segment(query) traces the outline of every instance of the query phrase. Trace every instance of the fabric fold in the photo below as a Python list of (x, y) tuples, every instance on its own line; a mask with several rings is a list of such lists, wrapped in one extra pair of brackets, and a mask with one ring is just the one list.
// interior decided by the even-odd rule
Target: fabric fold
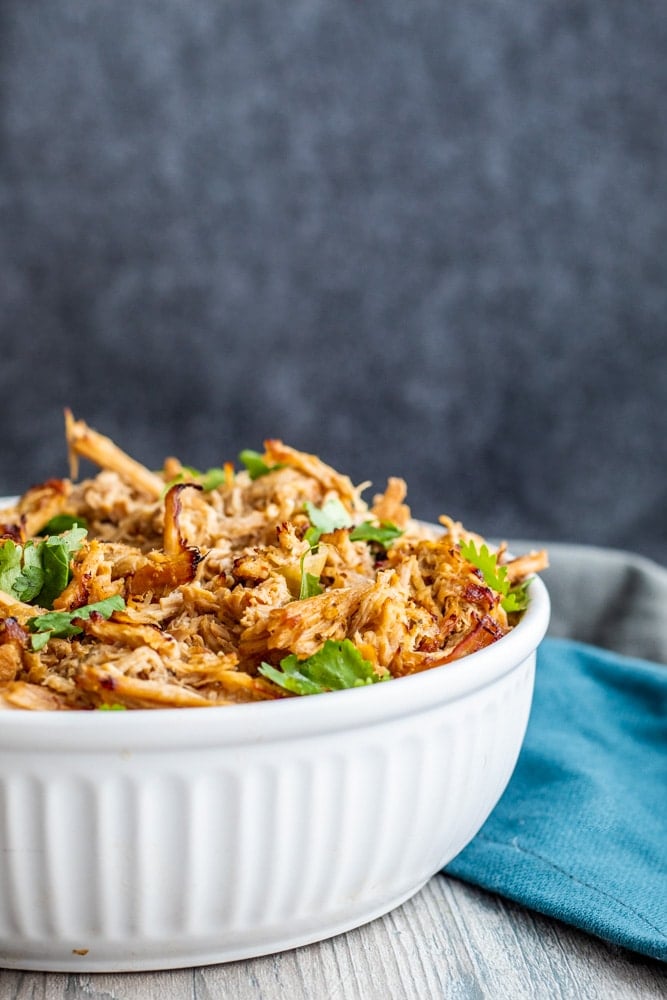
[(476, 838), (444, 871), (514, 900), (551, 917), (558, 918), (606, 940), (656, 958), (667, 960), (667, 667), (567, 639), (547, 638), (538, 651), (534, 702), (525, 741), (513, 776), (500, 802)]

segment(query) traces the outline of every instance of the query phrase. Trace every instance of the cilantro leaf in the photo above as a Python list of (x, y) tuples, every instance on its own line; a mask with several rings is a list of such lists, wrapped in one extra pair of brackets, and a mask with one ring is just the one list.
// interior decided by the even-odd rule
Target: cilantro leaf
[(214, 467), (199, 475), (202, 488), (204, 492), (210, 492), (226, 481), (226, 471), (221, 467)]
[(352, 524), (352, 520), (347, 510), (337, 497), (333, 497), (326, 500), (322, 507), (318, 508), (309, 501), (305, 501), (305, 509), (308, 515), (311, 525), (306, 533), (305, 538), (312, 548), (317, 545), (322, 534), (328, 533), (341, 528), (349, 528)]
[(59, 544), (65, 547), (71, 556), (78, 551), (87, 535), (87, 529), (80, 527), (74, 527), (56, 536), (50, 536), (41, 544), (54, 546)]
[(12, 587), (12, 592), (19, 600), (28, 603), (38, 596), (44, 585), (44, 571), (40, 547), (29, 541), (23, 548), (21, 572), (14, 581)]
[(301, 557), (300, 563), (301, 577), (299, 599), (302, 600), (312, 596), (316, 596), (322, 593), (323, 589), (319, 581), (319, 577), (305, 570), (305, 558), (311, 550), (307, 550)]
[(507, 566), (498, 565), (498, 558), (496, 553), (491, 553), (486, 544), (482, 544), (478, 550), (473, 540), (459, 542), (460, 551), (466, 560), (479, 569), (487, 586), (499, 593), (502, 597), (501, 605), (506, 612), (517, 612), (525, 610), (528, 605), (528, 581), (512, 586), (507, 578)]
[(161, 496), (163, 498), (170, 489), (175, 485), (185, 482), (194, 482), (201, 487), (204, 492), (210, 492), (215, 489), (228, 478), (223, 467), (214, 467), (209, 469), (205, 472), (200, 471), (190, 466), (182, 466), (182, 471), (172, 479), (165, 483)]
[(509, 585), (506, 579), (507, 573), (506, 567), (497, 565), (497, 553), (491, 553), (486, 544), (481, 544), (479, 551), (472, 539), (468, 541), (462, 540), (459, 547), (462, 554), (466, 560), (480, 570), (487, 586), (504, 595), (509, 591)]
[(299, 600), (322, 593), (322, 588), (317, 577), (305, 570), (305, 556), (317, 551), (321, 535), (333, 531), (338, 528), (349, 527), (352, 522), (349, 514), (339, 499), (334, 497), (326, 501), (322, 508), (318, 508), (308, 500), (304, 506), (311, 523), (304, 537), (310, 548), (301, 557), (300, 565), (301, 569), (301, 580)]
[(63, 513), (55, 516), (48, 521), (40, 530), (37, 534), (41, 536), (59, 534), (73, 528), (87, 529), (88, 525), (86, 519), (82, 517)]
[(13, 596), (17, 596), (14, 590), (14, 585), (21, 573), (22, 551), (22, 547), (9, 538), (0, 545), (0, 589)]
[(0, 588), (17, 599), (26, 602), (34, 602), (48, 608), (67, 585), (71, 576), (70, 567), (71, 557), (80, 547), (87, 533), (85, 528), (75, 527), (56, 535), (48, 535), (36, 545), (31, 539), (23, 547), (10, 540), (5, 541), (0, 548)]
[(292, 693), (302, 695), (323, 693), (327, 691), (339, 690), (367, 685), (388, 679), (390, 674), (381, 675), (376, 673), (371, 663), (363, 658), (356, 646), (348, 638), (341, 641), (327, 640), (321, 649), (311, 656), (301, 660), (293, 653), (281, 659), (279, 669), (263, 661), (258, 670), (265, 677)]
[(280, 463), (269, 466), (265, 461), (261, 454), (251, 449), (245, 449), (240, 452), (238, 457), (248, 472), (251, 480), (254, 480), (283, 467)]
[(44, 577), (43, 586), (36, 597), (41, 605), (45, 607), (51, 607), (54, 601), (64, 590), (70, 580), (70, 561), (72, 556), (80, 547), (87, 533), (85, 528), (73, 528), (61, 534), (47, 536), (39, 546)]
[(524, 611), (528, 607), (529, 599), (528, 595), (529, 579), (522, 583), (512, 586), (501, 603), (504, 610), (509, 613), (516, 613)]
[(49, 544), (52, 538), (56, 538), (59, 536), (49, 536), (41, 552), (42, 559), (44, 583), (39, 593), (39, 599), (43, 607), (51, 607), (55, 599), (60, 595), (67, 585), (69, 577), (69, 568), (70, 554), (66, 546), (59, 544)]
[(36, 651), (43, 648), (51, 637), (67, 638), (82, 632), (81, 627), (73, 624), (74, 619), (89, 619), (94, 611), (107, 620), (115, 610), (122, 610), (125, 606), (125, 600), (119, 595), (113, 595), (98, 602), (80, 607), (68, 612), (53, 611), (28, 619), (27, 626), (33, 634), (31, 638), (31, 648)]
[(183, 466), (184, 471), (169, 484), (170, 486), (185, 479), (185, 474), (189, 475), (198, 482), (204, 492), (210, 492), (224, 482), (226, 478), (225, 470), (221, 467), (213, 467), (203, 472), (189, 466)]
[(48, 608), (52, 607), (54, 600), (63, 592), (67, 585), (69, 577), (69, 556), (66, 550), (62, 546), (46, 547), (43, 553), (44, 579), (44, 584), (39, 593), (39, 598), (43, 606)]
[(403, 531), (391, 522), (380, 522), (380, 524), (374, 524), (370, 521), (365, 521), (352, 530), (349, 537), (353, 541), (366, 541), (372, 543), (376, 543), (386, 549), (392, 542), (403, 534)]
[[(307, 548), (302, 554), (300, 560), (300, 582), (299, 599), (302, 600), (310, 597), (319, 595), (323, 592), (323, 588), (320, 584), (319, 579), (320, 573), (325, 561), (325, 556), (318, 557), (314, 559), (309, 557), (313, 557), (318, 551), (318, 546)], [(311, 572), (310, 569), (318, 568), (317, 574)], [(308, 566), (306, 566), (306, 559), (308, 558)]]

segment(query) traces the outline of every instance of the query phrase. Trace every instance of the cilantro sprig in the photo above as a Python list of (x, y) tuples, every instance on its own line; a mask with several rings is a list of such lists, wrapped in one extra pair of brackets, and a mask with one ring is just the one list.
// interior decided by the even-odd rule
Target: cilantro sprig
[(310, 521), (310, 527), (304, 536), (312, 548), (316, 547), (322, 534), (329, 533), (339, 529), (351, 527), (352, 523), (351, 516), (340, 500), (336, 497), (331, 497), (319, 508), (309, 501), (305, 501), (305, 509)]
[(352, 530), (349, 537), (353, 541), (364, 541), (376, 544), (385, 549), (388, 548), (391, 543), (402, 535), (403, 531), (391, 522), (382, 522), (375, 524), (371, 521), (364, 521)]
[(322, 648), (310, 657), (300, 659), (293, 653), (280, 660), (279, 669), (263, 661), (259, 668), (259, 673), (284, 689), (298, 695), (308, 695), (363, 686), (388, 679), (390, 675), (376, 673), (371, 663), (363, 658), (356, 646), (348, 638), (341, 641), (326, 640)]
[(305, 560), (308, 555), (317, 551), (321, 536), (338, 529), (350, 527), (352, 523), (349, 513), (338, 498), (332, 497), (327, 500), (320, 509), (311, 502), (306, 500), (304, 507), (310, 522), (310, 526), (303, 537), (310, 547), (301, 555), (300, 566), (301, 577), (299, 599), (315, 596), (322, 593), (323, 589), (319, 582), (319, 578), (306, 570)]
[(268, 465), (260, 453), (251, 449), (243, 449), (238, 456), (241, 462), (245, 467), (250, 477), (253, 481), (271, 472), (284, 467), (280, 462), (273, 465)]
[(51, 612), (28, 619), (27, 625), (31, 633), (31, 648), (35, 651), (41, 650), (52, 637), (67, 638), (79, 634), (83, 631), (81, 627), (73, 623), (75, 619), (88, 620), (94, 612), (108, 619), (115, 610), (122, 610), (125, 606), (125, 600), (119, 595), (113, 595), (98, 602), (80, 607), (68, 612), (61, 611)]
[(306, 549), (302, 555), (300, 561), (300, 584), (299, 599), (301, 600), (323, 593), (323, 588), (319, 581), (319, 577), (309, 572), (305, 566), (305, 559), (312, 551), (312, 549)]
[[(310, 547), (309, 552), (316, 551), (322, 535), (341, 529), (352, 529), (350, 536), (351, 541), (364, 541), (385, 549), (397, 538), (403, 534), (402, 530), (389, 521), (376, 524), (369, 520), (354, 527), (352, 517), (338, 497), (331, 497), (319, 508), (309, 501), (305, 501), (304, 508), (311, 523), (304, 536)], [(322, 592), (318, 579), (304, 570), (305, 553), (301, 558), (301, 578), (300, 599)]]
[(507, 567), (498, 564), (498, 555), (489, 551), (487, 544), (482, 544), (478, 550), (473, 540), (466, 541), (461, 541), (459, 546), (461, 553), (467, 561), (481, 571), (485, 584), (502, 596), (501, 605), (504, 610), (509, 613), (524, 611), (528, 605), (528, 581), (513, 586), (507, 578)]
[(211, 468), (205, 471), (200, 471), (190, 466), (182, 466), (183, 471), (166, 483), (162, 495), (166, 495), (170, 488), (180, 483), (194, 481), (200, 486), (204, 492), (210, 492), (215, 489), (227, 480), (227, 474), (224, 468), (220, 467)]
[(59, 534), (48, 535), (36, 544), (32, 539), (22, 546), (10, 539), (4, 540), (0, 546), (0, 589), (18, 600), (50, 608), (56, 598), (66, 587), (71, 577), (70, 560), (82, 545), (87, 533), (85, 528), (76, 526)]
[(60, 534), (73, 528), (79, 528), (88, 529), (88, 524), (85, 518), (79, 515), (74, 515), (63, 513), (51, 518), (37, 533), (40, 536)]

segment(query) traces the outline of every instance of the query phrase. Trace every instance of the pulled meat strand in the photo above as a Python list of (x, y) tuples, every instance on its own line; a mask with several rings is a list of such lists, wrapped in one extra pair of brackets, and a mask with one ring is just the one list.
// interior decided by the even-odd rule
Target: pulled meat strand
[(164, 490), (165, 483), (159, 476), (151, 472), (141, 464), (129, 456), (107, 437), (92, 429), (82, 420), (75, 420), (70, 410), (65, 410), (66, 436), (69, 449), (71, 478), (76, 480), (78, 471), (78, 458), (83, 457), (106, 469), (116, 472), (120, 477), (149, 498), (158, 499)]

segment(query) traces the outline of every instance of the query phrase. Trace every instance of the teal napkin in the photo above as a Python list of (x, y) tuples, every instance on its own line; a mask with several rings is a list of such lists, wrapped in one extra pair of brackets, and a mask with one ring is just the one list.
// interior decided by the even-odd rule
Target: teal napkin
[(514, 774), (500, 802), (476, 838), (444, 871), (552, 916), (616, 944), (667, 962), (667, 666), (567, 639), (547, 638), (538, 651), (534, 702), (525, 742)]

